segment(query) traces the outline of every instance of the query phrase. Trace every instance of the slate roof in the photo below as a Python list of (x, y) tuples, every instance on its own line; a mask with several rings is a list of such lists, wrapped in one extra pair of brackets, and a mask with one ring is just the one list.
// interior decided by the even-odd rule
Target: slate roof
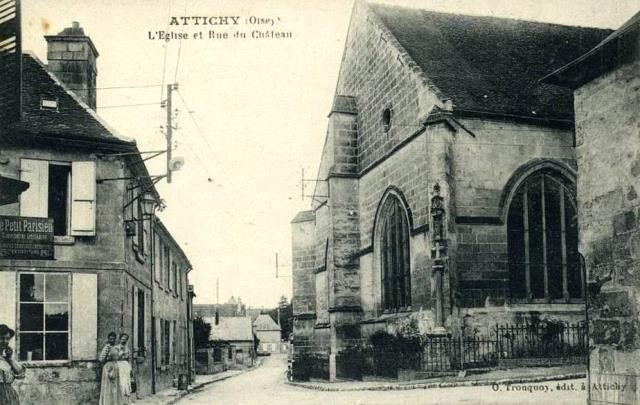
[(610, 30), (569, 26), (493, 17), (460, 15), (377, 4), (369, 4), (370, 8), (382, 23), (393, 35), (440, 93), (442, 99), (452, 99), (456, 110), (478, 111), (491, 113), (560, 119), (571, 119), (573, 115), (572, 94), (566, 89), (550, 84), (537, 84), (538, 79), (571, 61), (592, 48), (610, 34)]
[(629, 61), (633, 56), (634, 49), (637, 54), (639, 47), (638, 42), (638, 38), (640, 38), (640, 10), (618, 29), (606, 38), (595, 47), (571, 62), (541, 79), (543, 82), (564, 85), (574, 89), (590, 81), (621, 64)]
[(274, 321), (270, 315), (266, 314), (261, 314), (255, 319), (254, 324), (256, 331), (281, 331), (280, 326)]
[(252, 323), (250, 318), (244, 317), (219, 317), (219, 324), (215, 326), (215, 317), (204, 317), (203, 320), (211, 325), (211, 329), (209, 337), (209, 341), (253, 341)]
[[(81, 141), (87, 141), (125, 146), (134, 146), (136, 142), (119, 134), (104, 121), (89, 107), (64, 86), (54, 75), (48, 72), (44, 64), (33, 55), (26, 53), (23, 57), (22, 103), (23, 119), (10, 125), (9, 129), (13, 132), (39, 137), (45, 137), (66, 138)], [(44, 110), (40, 108), (42, 98), (58, 100), (58, 111)]]

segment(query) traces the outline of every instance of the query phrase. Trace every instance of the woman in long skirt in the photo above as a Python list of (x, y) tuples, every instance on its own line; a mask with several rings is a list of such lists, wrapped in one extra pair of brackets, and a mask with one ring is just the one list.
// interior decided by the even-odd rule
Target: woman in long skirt
[(123, 393), (125, 403), (129, 404), (131, 393), (131, 367), (130, 362), (131, 353), (128, 344), (129, 337), (125, 332), (119, 335), (119, 354), (118, 365), (121, 389)]
[(99, 359), (101, 364), (103, 364), (99, 405), (124, 405), (124, 398), (120, 384), (118, 361), (120, 354), (119, 345), (115, 344), (117, 335), (112, 331), (108, 336), (108, 342), (102, 350)]
[(0, 323), (0, 404), (5, 405), (20, 405), (18, 394), (12, 386), (14, 379), (22, 379), (25, 375), (24, 367), (17, 363), (13, 357), (13, 351), (8, 344), (15, 334), (13, 330), (6, 325)]

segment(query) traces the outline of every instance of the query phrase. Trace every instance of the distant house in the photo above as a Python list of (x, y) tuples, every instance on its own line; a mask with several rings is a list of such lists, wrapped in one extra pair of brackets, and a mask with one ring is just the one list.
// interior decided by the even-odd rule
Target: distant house
[(280, 351), (281, 343), (281, 327), (267, 314), (261, 314), (256, 319), (253, 324), (256, 336), (259, 341), (259, 350), (265, 352), (276, 353)]
[(214, 317), (217, 309), (219, 316), (228, 317), (243, 317), (247, 315), (246, 306), (242, 301), (240, 297), (236, 298), (233, 295), (225, 304), (198, 304), (194, 305), (194, 310), (195, 316), (202, 317)]
[(211, 325), (211, 329), (209, 339), (211, 347), (214, 349), (214, 362), (219, 362), (223, 363), (226, 369), (247, 366), (251, 366), (254, 358), (254, 342), (251, 319), (243, 317), (219, 317), (217, 323), (215, 317), (205, 317), (203, 320)]

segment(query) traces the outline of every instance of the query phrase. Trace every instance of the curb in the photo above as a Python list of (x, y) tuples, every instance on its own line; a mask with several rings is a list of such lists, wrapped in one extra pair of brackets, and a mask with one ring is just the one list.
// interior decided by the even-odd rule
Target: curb
[(443, 388), (464, 387), (479, 386), (515, 384), (561, 380), (584, 378), (586, 377), (586, 372), (572, 373), (547, 376), (535, 376), (515, 378), (492, 379), (461, 381), (435, 382), (427, 383), (403, 384), (391, 384), (379, 386), (363, 387), (327, 387), (329, 386), (286, 381), (285, 383), (289, 385), (312, 390), (325, 391), (377, 391), (400, 390), (423, 389)]
[(256, 366), (249, 369), (245, 369), (240, 371), (239, 373), (227, 376), (214, 380), (208, 381), (194, 385), (186, 390), (182, 391), (179, 395), (173, 398), (169, 401), (164, 404), (167, 405), (174, 405), (180, 400), (198, 390), (208, 385), (241, 375), (248, 372), (255, 370), (261, 366), (261, 363)]
[(183, 391), (177, 396), (173, 398), (169, 401), (164, 404), (168, 405), (172, 405), (176, 403), (183, 398), (192, 393), (208, 385), (234, 377), (242, 374), (247, 371), (244, 371), (237, 374), (226, 376), (219, 379), (209, 381), (198, 384), (188, 388), (188, 389)]

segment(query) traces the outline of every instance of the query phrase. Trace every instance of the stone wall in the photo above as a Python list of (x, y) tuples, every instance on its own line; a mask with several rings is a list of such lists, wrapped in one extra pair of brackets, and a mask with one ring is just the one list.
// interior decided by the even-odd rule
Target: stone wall
[(500, 218), (504, 207), (504, 193), (509, 191), (508, 184), (518, 176), (520, 169), (536, 162), (552, 161), (559, 165), (575, 170), (576, 166), (573, 134), (571, 130), (546, 126), (542, 123), (538, 125), (485, 119), (460, 119), (465, 129), (460, 128), (453, 144), (453, 170), (455, 181), (455, 189), (456, 215), (460, 217), (481, 217)]
[(293, 312), (294, 316), (305, 313), (315, 313), (315, 296), (314, 279), (315, 257), (315, 235), (314, 231), (315, 221), (315, 215), (310, 211), (301, 212), (291, 223), (292, 241), (292, 281), (293, 285), (292, 300)]
[[(175, 327), (175, 332), (172, 332), (173, 342), (172, 352), (173, 356), (168, 365), (162, 366), (160, 359), (156, 359), (156, 368), (155, 372), (156, 378), (156, 392), (173, 386), (174, 379), (178, 378), (179, 374), (184, 374), (188, 373), (187, 306), (188, 297), (187, 290), (187, 274), (190, 264), (181, 249), (173, 239), (165, 226), (158, 221), (153, 228), (155, 232), (164, 245), (169, 247), (171, 263), (176, 263), (178, 277), (182, 278), (182, 282), (170, 282), (170, 289), (162, 284), (162, 277), (154, 277), (152, 288), (154, 288), (154, 312), (153, 316), (156, 321), (156, 328), (159, 324), (158, 320), (165, 320), (171, 322), (171, 328)], [(151, 356), (158, 354), (152, 352), (151, 339), (156, 339), (156, 345), (160, 344), (160, 334), (156, 332), (156, 337), (151, 332), (151, 317), (147, 323), (145, 336), (148, 343), (148, 358), (141, 359), (145, 372), (151, 374)], [(153, 255), (149, 255), (149, 263), (151, 262)], [(174, 277), (172, 271), (170, 267), (170, 277)]]
[(571, 177), (576, 167), (572, 131), (565, 129), (513, 122), (472, 119), (461, 120), (465, 129), (460, 128), (453, 144), (453, 175), (456, 225), (453, 237), (457, 250), (450, 264), (455, 267), (456, 280), (454, 288), (457, 305), (471, 307), (481, 307), (485, 305), (503, 305), (508, 295), (509, 275), (506, 216), (509, 206), (509, 196), (519, 181), (539, 169), (549, 168), (568, 173)]
[[(576, 127), (578, 143), (578, 211), (580, 223), (580, 249), (585, 256), (589, 280), (607, 280), (610, 274), (612, 280), (604, 282), (600, 292), (591, 291), (589, 305), (591, 345), (591, 382), (596, 383), (636, 384), (640, 369), (640, 279), (640, 199), (638, 195), (640, 184), (640, 114), (640, 62), (635, 62), (622, 66), (588, 83), (575, 92)], [(594, 399), (604, 399), (621, 403), (637, 403), (640, 397), (637, 390), (630, 389), (625, 392), (611, 393), (604, 396), (602, 392), (593, 391)]]
[[(121, 181), (113, 181), (96, 185), (96, 225), (95, 236), (82, 236), (62, 241), (55, 246), (55, 261), (37, 261), (37, 266), (69, 267), (72, 262), (74, 268), (83, 267), (82, 263), (125, 263), (125, 253), (122, 248), (124, 233), (123, 223), (124, 219), (122, 206), (124, 201), (125, 183)], [(122, 161), (108, 158), (99, 158), (94, 154), (74, 148), (50, 148), (40, 147), (36, 149), (21, 146), (3, 145), (0, 157), (7, 160), (8, 164), (0, 166), (0, 174), (15, 179), (20, 179), (21, 158), (63, 161), (67, 162), (95, 160), (96, 164), (96, 178), (102, 178), (125, 177), (127, 174)], [(19, 203), (0, 206), (0, 215), (20, 216), (20, 208)], [(19, 264), (18, 260), (10, 262), (3, 259), (0, 263)]]
[[(435, 104), (440, 102), (429, 88), (426, 79), (415, 64), (393, 36), (363, 2), (358, 2), (354, 8), (343, 57), (336, 92), (341, 95), (348, 95), (356, 98), (358, 110), (358, 168), (362, 171), (384, 156), (388, 151), (420, 129), (420, 119), (425, 117)], [(391, 124), (389, 130), (385, 133), (382, 119), (383, 111), (388, 108), (391, 110)]]

